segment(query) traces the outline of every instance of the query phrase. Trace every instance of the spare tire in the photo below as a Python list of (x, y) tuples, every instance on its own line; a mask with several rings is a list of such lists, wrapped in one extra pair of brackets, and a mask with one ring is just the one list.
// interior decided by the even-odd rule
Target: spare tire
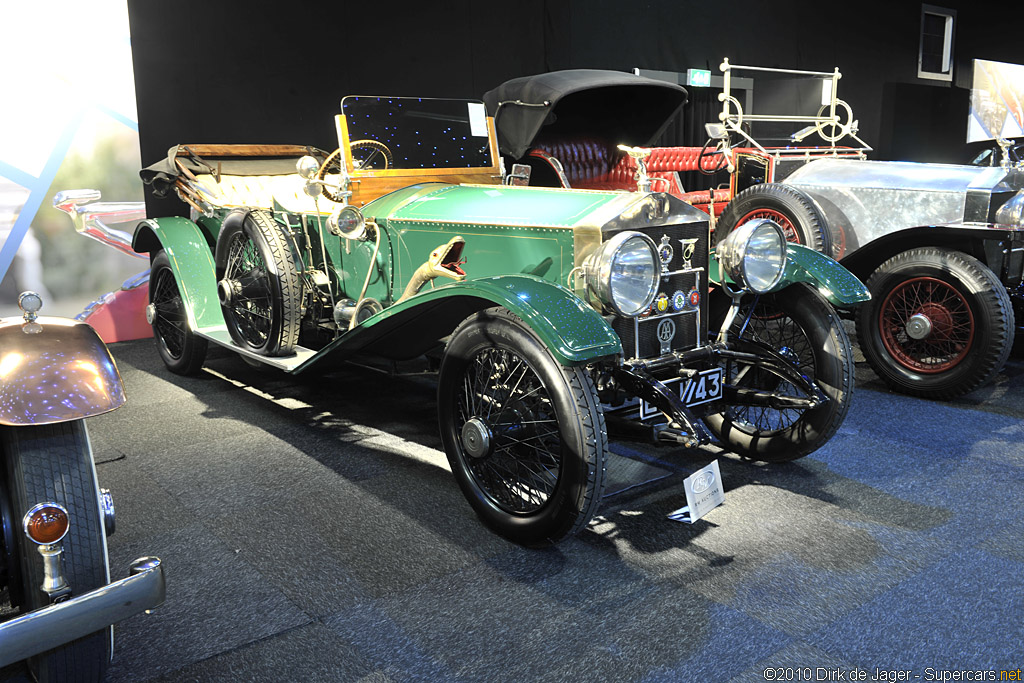
[(713, 240), (716, 244), (725, 238), (730, 232), (743, 223), (758, 218), (767, 218), (779, 224), (788, 241), (801, 244), (828, 255), (832, 256), (832, 242), (825, 218), (813, 200), (798, 188), (775, 183), (761, 183), (748, 188), (739, 193), (730, 201), (717, 222)]
[(301, 317), (302, 283), (289, 242), (281, 228), (268, 212), (254, 209), (236, 209), (225, 218), (217, 241), (215, 259), (219, 296), (227, 328), (234, 342), (242, 348), (261, 355), (278, 356), (291, 354), (298, 341)]

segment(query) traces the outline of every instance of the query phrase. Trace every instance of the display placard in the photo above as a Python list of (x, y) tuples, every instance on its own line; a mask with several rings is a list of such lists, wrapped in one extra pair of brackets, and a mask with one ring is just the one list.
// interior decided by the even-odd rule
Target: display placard
[(667, 518), (677, 521), (692, 523), (704, 516), (708, 512), (724, 502), (724, 492), (717, 458), (708, 465), (693, 473), (684, 480), (684, 490), (687, 502), (687, 506), (674, 511)]

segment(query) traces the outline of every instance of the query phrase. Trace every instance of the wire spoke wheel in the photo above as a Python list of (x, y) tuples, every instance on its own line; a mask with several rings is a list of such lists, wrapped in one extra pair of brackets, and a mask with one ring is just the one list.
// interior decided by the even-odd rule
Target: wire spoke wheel
[(226, 325), (235, 344), (250, 351), (267, 356), (285, 355), (292, 353), (298, 341), (301, 320), (303, 283), (297, 265), (302, 261), (297, 261), (282, 228), (267, 211), (239, 208), (225, 218), (216, 246), (217, 290)]
[[(815, 377), (815, 365), (814, 350), (806, 333), (789, 315), (759, 301), (750, 311), (742, 336), (774, 349), (790, 361), (807, 377)], [(734, 422), (765, 434), (771, 434), (793, 427), (806, 410), (801, 408), (775, 408), (768, 406), (731, 406), (726, 412)], [(751, 365), (732, 362), (727, 365), (726, 383), (742, 388), (768, 390), (782, 396), (805, 397), (805, 393), (792, 384), (775, 374)]]
[(151, 286), (151, 299), (156, 311), (153, 326), (159, 340), (170, 355), (176, 358), (180, 358), (183, 352), (185, 337), (188, 328), (184, 306), (172, 273), (169, 269), (161, 269), (158, 273)]
[(755, 219), (768, 219), (778, 224), (782, 229), (786, 241), (798, 244), (806, 244), (800, 232), (794, 225), (793, 221), (785, 214), (778, 210), (767, 208), (759, 208), (748, 213), (739, 219), (737, 226)]
[[(854, 383), (854, 364), (848, 336), (833, 309), (818, 292), (802, 283), (743, 304), (730, 330), (730, 335), (772, 349), (808, 379), (812, 380), (827, 400), (812, 407), (771, 404), (763, 399), (746, 401), (742, 397), (771, 395), (783, 400), (787, 397), (803, 399), (815, 398), (777, 372), (748, 361), (729, 360), (725, 366), (726, 407), (722, 412), (706, 416), (705, 422), (727, 448), (752, 459), (775, 462), (792, 460), (810, 454), (830, 439), (845, 419)], [(711, 305), (713, 324), (721, 325), (728, 307), (727, 297), (717, 291)]]
[(881, 380), (897, 391), (920, 397), (945, 400), (964, 395), (990, 381), (1002, 368), (1013, 346), (1015, 331), (1013, 306), (1005, 286), (996, 275), (977, 258), (956, 250), (929, 246), (910, 249), (897, 254), (878, 266), (866, 282), (873, 298), (860, 307), (857, 318), (859, 345), (871, 367)]
[(557, 483), (562, 459), (562, 444), (548, 391), (535, 372), (523, 358), (508, 349), (482, 349), (471, 361), (456, 399), (459, 408), (455, 426), (460, 434), (472, 419), (489, 431), (490, 449), (486, 456), (471, 459), (469, 470), (481, 488), (502, 509), (511, 513), (531, 513), (542, 507), (550, 498)]
[(962, 294), (949, 284), (930, 276), (907, 280), (891, 291), (881, 305), (879, 324), (885, 348), (898, 363), (911, 370), (927, 373), (943, 372), (954, 367), (967, 357), (975, 336), (975, 321), (967, 301)]
[(228, 244), (228, 254), (224, 277), (244, 284), (231, 299), (229, 306), (241, 335), (249, 345), (258, 347), (264, 345), (269, 337), (272, 319), (269, 274), (266, 264), (255, 243), (250, 236), (241, 231), (232, 235)]
[(729, 233), (744, 223), (757, 218), (769, 219), (780, 225), (787, 241), (803, 245), (829, 255), (833, 253), (832, 234), (821, 211), (809, 196), (795, 187), (777, 183), (760, 183), (747, 188), (738, 193), (727, 205), (715, 227), (714, 238), (716, 244), (725, 239)]
[(443, 356), (438, 385), (438, 413), (442, 441), (458, 486), (486, 526), (516, 543), (533, 546), (550, 545), (584, 528), (599, 507), (603, 487), (607, 442), (604, 418), (592, 379), (585, 369), (561, 365), (523, 321), (505, 309), (493, 308), (471, 315), (453, 332)]

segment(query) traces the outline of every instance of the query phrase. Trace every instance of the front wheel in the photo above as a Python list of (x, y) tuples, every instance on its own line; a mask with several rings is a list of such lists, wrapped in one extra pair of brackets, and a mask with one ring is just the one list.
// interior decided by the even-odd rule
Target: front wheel
[(162, 249), (152, 260), (149, 293), (150, 303), (147, 309), (147, 317), (153, 329), (158, 351), (167, 368), (176, 374), (189, 375), (197, 373), (203, 365), (207, 351), (207, 341), (194, 333), (190, 328), (184, 302), (168, 257)]
[[(19, 579), (11, 578), (18, 589), (17, 595), (11, 594), (24, 613), (50, 605), (49, 598), (39, 589), (43, 582), (43, 563), (36, 545), (20, 531), (21, 519), (29, 509), (40, 502), (56, 502), (67, 510), (70, 522), (69, 529), (62, 542), (64, 576), (76, 596), (109, 584), (109, 569), (96, 475), (85, 425), (80, 421), (50, 425), (12, 428), (4, 427), (0, 433), (0, 443), (5, 462), (12, 520), (18, 527), (14, 535)], [(106, 627), (87, 636), (31, 658), (28, 663), (36, 679), (42, 683), (53, 681), (100, 681), (106, 670), (111, 657), (112, 628)]]
[(1014, 315), (1007, 290), (993, 273), (977, 259), (961, 252), (935, 247), (921, 247), (900, 253), (880, 265), (866, 282), (873, 298), (861, 308), (857, 321), (857, 329), (861, 350), (879, 377), (897, 391), (911, 395), (935, 399), (950, 399), (965, 394), (990, 381), (1005, 363), (1014, 342)]
[[(849, 339), (836, 313), (824, 298), (808, 286), (796, 284), (781, 291), (744, 302), (730, 330), (732, 334), (769, 347), (791, 362), (805, 376), (813, 381), (829, 400), (814, 408), (731, 405), (723, 412), (707, 416), (704, 421), (726, 447), (748, 458), (771, 462), (789, 461), (805, 456), (822, 446), (835, 434), (847, 414), (854, 383), (854, 363)], [(791, 383), (751, 363), (730, 360), (726, 366), (726, 385), (740, 389), (767, 392), (782, 396), (807, 397)], [(720, 299), (713, 313), (713, 323), (720, 327), (727, 304), (724, 295), (716, 293)]]
[(607, 437), (603, 413), (591, 377), (584, 369), (560, 365), (523, 321), (506, 310), (495, 308), (472, 315), (454, 332), (446, 348), (440, 370), (438, 400), (440, 430), (446, 453), (458, 485), (484, 524), (502, 536), (527, 547), (553, 544), (585, 527), (598, 509), (604, 484)]

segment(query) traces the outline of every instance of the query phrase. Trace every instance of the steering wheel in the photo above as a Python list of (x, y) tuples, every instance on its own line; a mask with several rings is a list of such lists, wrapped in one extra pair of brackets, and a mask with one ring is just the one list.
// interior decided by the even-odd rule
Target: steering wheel
[[(351, 142), (350, 147), (356, 171), (372, 169), (379, 170), (386, 170), (393, 166), (393, 156), (391, 151), (385, 144), (375, 140), (366, 139)], [(341, 167), (340, 160), (342, 151), (340, 147), (330, 154), (323, 163), (317, 173), (316, 178), (321, 181), (329, 174), (341, 174)], [(323, 196), (333, 202), (340, 203), (344, 197), (340, 192), (336, 194), (333, 189), (323, 184), (322, 189)]]
[(375, 140), (368, 139), (350, 142), (350, 149), (352, 154), (354, 169), (356, 171), (373, 169), (378, 170), (386, 170), (394, 165), (392, 152), (385, 144)]
[[(712, 142), (716, 142), (716, 138), (708, 138), (702, 148), (697, 160), (697, 170), (701, 173), (705, 175), (711, 176), (719, 172), (728, 167), (729, 160), (722, 150), (717, 148), (717, 143), (714, 150), (709, 151)], [(704, 159), (715, 156), (716, 155), (722, 156), (718, 165), (710, 170), (705, 169)]]
[[(846, 136), (853, 134), (853, 115), (851, 107), (844, 101), (836, 99), (836, 119), (832, 121), (820, 121), (816, 124), (815, 129), (819, 136), (827, 142), (834, 143)], [(829, 109), (829, 105), (821, 105), (818, 114), (818, 118), (823, 118)], [(845, 112), (845, 123), (841, 121), (841, 112)]]

